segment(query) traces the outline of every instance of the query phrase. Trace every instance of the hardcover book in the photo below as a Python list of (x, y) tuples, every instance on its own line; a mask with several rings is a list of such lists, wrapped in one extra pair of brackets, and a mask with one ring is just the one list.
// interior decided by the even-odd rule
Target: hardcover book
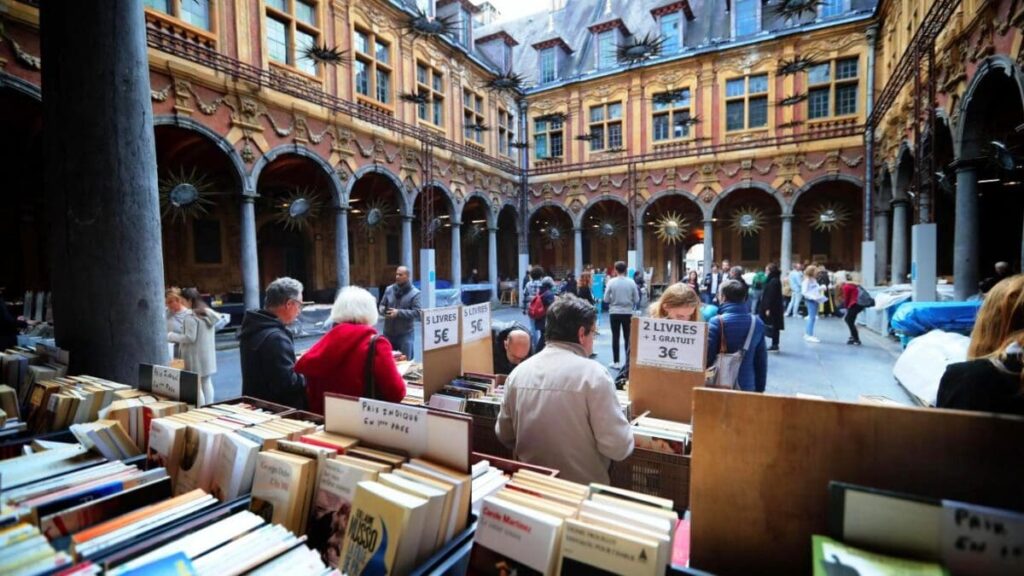
[(272, 450), (258, 453), (250, 510), (262, 517), (269, 523), (281, 524), (289, 530), (299, 533), (306, 511), (303, 506), (309, 483), (313, 481), (315, 464), (312, 460)]
[(425, 516), (427, 501), (395, 490), (376, 482), (366, 481), (358, 484), (342, 551), (341, 572), (353, 576), (396, 575), (407, 574), (415, 567)]
[(323, 561), (331, 567), (338, 566), (355, 495), (356, 488), (359, 482), (377, 480), (377, 472), (336, 460), (328, 460), (323, 463), (319, 484), (311, 509), (311, 518), (307, 532), (309, 545), (319, 552)]

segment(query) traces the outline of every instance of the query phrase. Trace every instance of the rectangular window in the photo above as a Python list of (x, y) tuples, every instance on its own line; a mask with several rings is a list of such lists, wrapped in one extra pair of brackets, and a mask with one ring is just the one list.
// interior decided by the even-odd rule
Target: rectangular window
[(419, 119), (430, 122), (437, 126), (443, 126), (443, 104), (444, 100), (443, 83), (443, 73), (439, 70), (432, 67), (422, 62), (416, 62), (417, 93), (426, 97), (427, 102), (418, 105), (418, 115)]
[(830, 101), (830, 87), (823, 88), (814, 88), (809, 90), (808, 95), (808, 118), (813, 119), (827, 117), (830, 112), (829, 99)]
[(733, 27), (733, 37), (743, 37), (753, 35), (759, 32), (761, 27), (760, 18), (760, 0), (734, 0), (733, 15), (734, 20)]
[(203, 30), (212, 31), (210, 0), (145, 0), (145, 6), (173, 17), (179, 19), (189, 25)]
[(827, 18), (841, 16), (845, 10), (845, 4), (844, 0), (824, 0), (819, 3), (818, 14), (819, 18)]
[(742, 100), (728, 102), (726, 108), (726, 129), (729, 131), (745, 129), (745, 102)]
[(590, 150), (595, 151), (607, 149), (618, 149), (623, 147), (622, 134), (622, 102), (616, 102), (590, 107), (590, 117), (589, 132), (591, 136), (590, 143)]
[(605, 69), (613, 67), (617, 62), (617, 47), (616, 38), (618, 34), (618, 30), (613, 29), (599, 33), (597, 36), (598, 69)]
[(389, 103), (390, 87), (390, 72), (379, 67), (376, 71), (376, 99), (380, 102), (385, 103)]
[(764, 127), (768, 125), (768, 74), (760, 74), (741, 78), (729, 79), (726, 83), (726, 130), (731, 131)]
[(679, 51), (682, 45), (682, 12), (673, 12), (668, 14), (662, 15), (659, 19), (660, 34), (664, 41), (662, 48), (662, 52), (666, 54), (671, 54)]
[(169, 15), (173, 15), (172, 10), (171, 4), (172, 0), (145, 0), (145, 6), (146, 6)]
[(267, 18), (267, 40), (268, 54), (271, 59), (278, 62), (286, 64), (290, 49), (288, 45), (287, 24), (281, 22), (274, 18)]
[(557, 79), (556, 66), (556, 47), (551, 47), (541, 50), (539, 58), (540, 59), (541, 83), (553, 82)]
[[(317, 63), (305, 56), (306, 49), (317, 45), (320, 34), (317, 13), (317, 4), (308, 0), (292, 0), (291, 2), (281, 1), (266, 1), (266, 36), (268, 55), (272, 61), (291, 66), (309, 75), (316, 76), (319, 72)], [(185, 4), (194, 0), (179, 0)]]
[(836, 104), (836, 115), (843, 115), (856, 114), (857, 110), (857, 100), (858, 88), (856, 83), (840, 85), (836, 85), (836, 94), (835, 98)]
[(369, 46), (370, 46), (369, 36), (365, 33), (357, 29), (354, 34), (354, 44), (357, 51), (364, 54), (370, 54)]
[(675, 100), (671, 102), (655, 102), (653, 106), (654, 113), (652, 118), (653, 135), (655, 143), (670, 140), (684, 138), (689, 136), (689, 125), (691, 98), (689, 89), (680, 90)]
[(826, 118), (832, 116), (851, 115), (857, 113), (857, 106), (859, 79), (859, 58), (852, 57), (817, 64), (808, 70), (808, 119)]
[(301, 0), (296, 0), (295, 5), (295, 15), (300, 21), (311, 26), (316, 26), (316, 19), (315, 6)]
[(282, 12), (287, 12), (287, 0), (266, 0), (266, 5)]
[(481, 145), (484, 141), (484, 132), (480, 127), (486, 124), (482, 113), (483, 107), (483, 96), (474, 92), (467, 88), (464, 91), (464, 136), (467, 141), (471, 141)]
[(564, 151), (563, 134), (563, 123), (559, 120), (553, 120), (549, 121), (534, 121), (534, 138), (536, 159), (541, 160), (552, 158), (558, 158), (562, 157)]
[(514, 116), (503, 108), (499, 106), (498, 115), (498, 135), (499, 153), (505, 155), (510, 155), (512, 148), (511, 144), (514, 140)]
[(354, 63), (355, 73), (355, 88), (357, 93), (366, 96), (370, 96), (370, 89), (369, 66), (366, 62), (357, 59)]
[(389, 45), (385, 43), (378, 40), (375, 44), (376, 48), (375, 53), (375, 57), (380, 63), (389, 64)]
[(390, 64), (390, 43), (386, 40), (367, 30), (356, 28), (353, 35), (353, 47), (355, 52), (354, 65), (356, 92), (361, 95), (373, 99), (382, 104), (389, 104), (391, 100), (391, 78), (392, 70)]
[(316, 45), (316, 39), (311, 35), (301, 31), (297, 30), (295, 34), (296, 40), (298, 44), (298, 57), (296, 61), (296, 67), (309, 75), (317, 75), (316, 62), (305, 55), (306, 51), (311, 47)]
[(463, 46), (470, 46), (472, 35), (472, 15), (466, 10), (461, 10), (460, 32), (459, 33), (460, 37), (459, 39)]

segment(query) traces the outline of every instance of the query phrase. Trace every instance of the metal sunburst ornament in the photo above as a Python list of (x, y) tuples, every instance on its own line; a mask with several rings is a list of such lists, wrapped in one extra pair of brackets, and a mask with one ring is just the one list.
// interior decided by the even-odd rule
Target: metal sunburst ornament
[(628, 42), (617, 47), (617, 54), (619, 62), (624, 62), (630, 65), (638, 64), (650, 59), (655, 58), (661, 54), (665, 42), (665, 38), (661, 36), (653, 36), (649, 33), (641, 38), (634, 37)]
[(784, 98), (778, 101), (775, 105), (780, 107), (793, 106), (808, 99), (808, 93), (799, 93)]
[(844, 226), (849, 221), (850, 213), (846, 208), (839, 204), (834, 203), (830, 203), (819, 206), (808, 219), (808, 221), (812, 228), (820, 232), (830, 232)]
[(566, 235), (557, 225), (549, 225), (541, 230), (542, 236), (550, 243), (558, 244), (565, 240)]
[(329, 46), (326, 43), (322, 45), (312, 44), (303, 50), (303, 56), (308, 59), (318, 64), (330, 65), (337, 66), (348, 62), (347, 50)]
[(595, 226), (595, 230), (598, 236), (605, 240), (610, 240), (618, 235), (623, 227), (620, 221), (607, 217), (601, 217)]
[(470, 245), (475, 245), (482, 241), (486, 236), (486, 228), (481, 224), (471, 224), (466, 227), (462, 235), (463, 243)]
[(749, 206), (745, 206), (738, 209), (733, 213), (729, 226), (742, 236), (749, 236), (757, 234), (763, 229), (765, 216), (763, 210)]
[(680, 88), (654, 94), (651, 99), (654, 104), (661, 105), (670, 106), (683, 99), (689, 95), (689, 90), (685, 88)]
[(660, 217), (654, 224), (656, 236), (664, 243), (672, 245), (683, 241), (689, 230), (689, 221), (676, 212), (667, 212)]
[(777, 75), (792, 75), (809, 69), (817, 64), (817, 60), (812, 56), (806, 55), (798, 55), (793, 58), (788, 60), (784, 59), (780, 61), (777, 70)]
[(502, 92), (517, 93), (522, 90), (526, 79), (521, 74), (515, 73), (509, 70), (488, 80), (483, 84), (483, 88), (493, 92)]
[(550, 113), (534, 117), (534, 122), (553, 122), (564, 123), (568, 120), (568, 115), (563, 112), (556, 112), (554, 113)]
[(159, 192), (163, 218), (169, 218), (172, 223), (202, 216), (208, 213), (208, 207), (215, 203), (208, 198), (212, 193), (212, 185), (204, 175), (198, 174), (196, 167), (187, 173), (183, 167), (178, 173), (170, 173), (159, 181)]
[(526, 149), (530, 148), (529, 142), (525, 141), (518, 140), (510, 143), (509, 146), (516, 149)]
[(427, 226), (426, 233), (428, 236), (433, 237), (442, 229), (443, 225), (443, 221), (438, 217), (434, 217)]
[(448, 36), (456, 34), (458, 30), (458, 19), (457, 15), (450, 15), (442, 17), (430, 17), (423, 9), (417, 9), (415, 14), (410, 16), (404, 27), (407, 33), (417, 37), (433, 37)]
[(483, 122), (477, 122), (466, 127), (475, 132), (479, 133), (488, 131), (492, 130), (490, 126)]
[(817, 15), (818, 9), (826, 3), (822, 0), (777, 0), (777, 4), (772, 9), (777, 16), (785, 20), (796, 18), (798, 19), (804, 15), (814, 16)]
[(279, 205), (276, 221), (281, 224), (287, 229), (301, 229), (308, 225), (310, 221), (317, 217), (323, 204), (320, 194), (314, 190), (307, 188), (293, 190)]
[(423, 105), (427, 104), (432, 100), (428, 94), (420, 93), (401, 93), (399, 97), (403, 101), (418, 105)]
[(393, 212), (389, 203), (381, 198), (374, 198), (368, 202), (364, 209), (360, 223), (368, 236), (377, 230), (383, 228), (387, 223)]

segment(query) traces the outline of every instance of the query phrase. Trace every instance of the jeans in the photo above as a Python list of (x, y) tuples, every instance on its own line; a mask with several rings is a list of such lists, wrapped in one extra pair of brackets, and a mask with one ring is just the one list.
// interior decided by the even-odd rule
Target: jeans
[(857, 316), (865, 308), (858, 304), (853, 304), (847, 311), (844, 319), (849, 329), (851, 341), (860, 342), (859, 337), (859, 333), (855, 323)]
[(406, 334), (397, 335), (391, 334), (384, 334), (391, 344), (393, 349), (401, 352), (411, 361), (414, 357), (414, 332), (410, 332)]
[(808, 301), (806, 306), (808, 313), (805, 329), (805, 336), (813, 336), (816, 320), (818, 313), (819, 303)]
[(758, 305), (762, 295), (762, 289), (751, 289), (749, 293), (749, 306), (752, 313), (757, 314), (758, 310)]
[(798, 314), (800, 302), (801, 302), (802, 296), (799, 289), (793, 291), (789, 304), (785, 312), (786, 316), (794, 316)]
[(609, 314), (612, 336), (613, 358), (613, 363), (618, 364), (620, 356), (619, 353), (620, 331), (624, 334), (625, 340), (625, 354), (627, 363), (630, 355), (630, 335), (632, 314)]

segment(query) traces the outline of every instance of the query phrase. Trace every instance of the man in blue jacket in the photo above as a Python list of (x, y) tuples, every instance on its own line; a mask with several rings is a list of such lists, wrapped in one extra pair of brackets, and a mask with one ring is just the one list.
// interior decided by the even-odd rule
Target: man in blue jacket
[(767, 351), (764, 337), (766, 330), (762, 321), (750, 313), (746, 303), (748, 291), (746, 284), (735, 280), (726, 280), (720, 288), (721, 305), (718, 318), (712, 318), (708, 323), (709, 334), (707, 353), (707, 365), (712, 366), (718, 358), (723, 323), (727, 353), (734, 353), (743, 347), (752, 322), (754, 322), (754, 330), (749, 348), (744, 355), (739, 374), (739, 387), (745, 391), (765, 392), (767, 369)]

